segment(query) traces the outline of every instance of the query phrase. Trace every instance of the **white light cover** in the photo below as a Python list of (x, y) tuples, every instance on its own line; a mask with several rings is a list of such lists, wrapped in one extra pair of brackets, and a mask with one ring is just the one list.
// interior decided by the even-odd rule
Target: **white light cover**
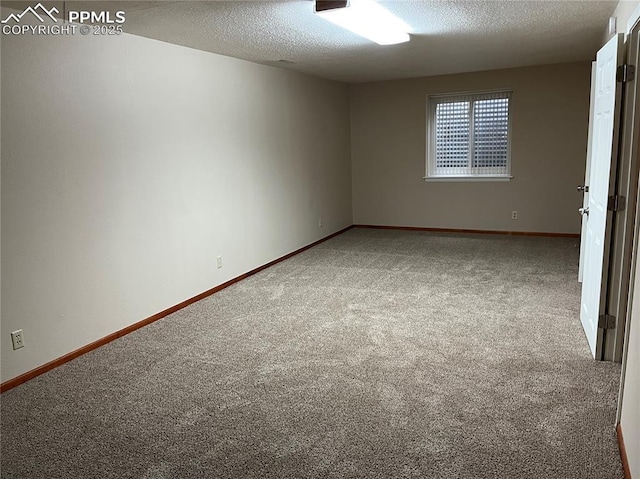
[(349, 30), (356, 34), (371, 40), (381, 45), (397, 44), (409, 41), (410, 37), (408, 33), (410, 27), (373, 0), (350, 0), (348, 7), (315, 12), (320, 16), (339, 26)]

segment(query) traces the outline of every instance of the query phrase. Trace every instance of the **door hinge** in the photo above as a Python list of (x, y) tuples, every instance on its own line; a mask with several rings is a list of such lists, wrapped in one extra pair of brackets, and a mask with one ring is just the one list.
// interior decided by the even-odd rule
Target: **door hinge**
[(617, 82), (626, 82), (633, 81), (635, 77), (635, 65), (623, 64), (618, 67), (616, 71), (616, 78)]
[(626, 197), (617, 195), (613, 196), (609, 196), (608, 201), (607, 209), (615, 212), (624, 210), (626, 207)]
[(614, 329), (616, 326), (616, 318), (615, 316), (604, 314), (606, 315), (600, 315), (598, 318), (598, 326), (599, 328), (608, 329)]

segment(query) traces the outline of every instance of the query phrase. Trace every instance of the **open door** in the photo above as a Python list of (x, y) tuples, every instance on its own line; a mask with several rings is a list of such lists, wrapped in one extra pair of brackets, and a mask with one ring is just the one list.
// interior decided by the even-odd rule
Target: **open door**
[(608, 319), (604, 314), (606, 305), (612, 220), (611, 208), (615, 206), (610, 203), (609, 198), (615, 191), (618, 145), (618, 132), (620, 113), (621, 87), (616, 78), (618, 69), (623, 61), (623, 33), (615, 36), (598, 52), (597, 57), (593, 127), (589, 181), (589, 198), (588, 207), (581, 209), (586, 225), (584, 264), (580, 318), (594, 359), (602, 359), (603, 331)]
[[(583, 193), (583, 208), (581, 212), (588, 208), (589, 194), (589, 181), (591, 157), (591, 151), (593, 140), (594, 106), (595, 106), (595, 91), (597, 68), (597, 63), (592, 61), (591, 81), (590, 106), (588, 136), (585, 175), (584, 183), (576, 188)], [(578, 282), (582, 283), (583, 279), (585, 252), (585, 241), (580, 241), (580, 251), (578, 277)], [(586, 237), (587, 220), (588, 216), (583, 214), (581, 225), (581, 239)]]

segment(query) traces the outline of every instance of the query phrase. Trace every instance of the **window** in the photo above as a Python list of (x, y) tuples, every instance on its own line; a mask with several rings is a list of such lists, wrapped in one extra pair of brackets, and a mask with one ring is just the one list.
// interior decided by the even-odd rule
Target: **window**
[(511, 92), (498, 92), (429, 96), (428, 101), (427, 174), (426, 179), (510, 179), (510, 108)]

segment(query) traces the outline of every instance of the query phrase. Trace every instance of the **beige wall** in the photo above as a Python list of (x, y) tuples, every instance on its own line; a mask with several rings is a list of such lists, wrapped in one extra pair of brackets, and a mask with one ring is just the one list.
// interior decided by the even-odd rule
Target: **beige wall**
[[(365, 224), (538, 232), (580, 233), (580, 218), (576, 210), (581, 206), (582, 195), (576, 192), (576, 186), (584, 181), (590, 83), (590, 63), (573, 63), (414, 79), (351, 85), (351, 108), (354, 224)], [(508, 182), (425, 182), (426, 112), (426, 98), (428, 94), (485, 90), (490, 89), (513, 89), (512, 112), (512, 180)], [(519, 220), (511, 220), (512, 210), (518, 210)]]
[[(1, 353), (3, 382), (200, 293), (278, 257), (352, 224), (348, 89), (345, 85), (134, 36), (2, 36), (2, 316)], [(26, 347), (13, 352), (9, 332), (23, 328)], [(224, 268), (216, 269), (217, 255), (224, 256)]]

